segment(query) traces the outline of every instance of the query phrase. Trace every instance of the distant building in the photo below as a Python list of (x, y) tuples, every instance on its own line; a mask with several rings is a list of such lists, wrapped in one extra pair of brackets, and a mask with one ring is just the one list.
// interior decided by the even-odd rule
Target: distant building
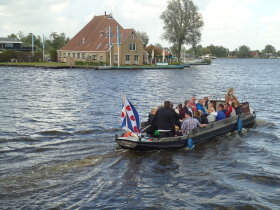
[(0, 37), (0, 49), (5, 49), (14, 50), (21, 49), (21, 46), (22, 42), (16, 38), (6, 38)]
[[(73, 61), (92, 61), (99, 62), (101, 61), (106, 63), (109, 65), (118, 65), (118, 51), (120, 55), (120, 65), (141, 65), (147, 62), (147, 53), (144, 49), (144, 44), (143, 42), (133, 29), (125, 29), (111, 16), (113, 15), (106, 15), (96, 16), (79, 32), (67, 43), (63, 47), (58, 50), (58, 60), (61, 62), (66, 62), (67, 58), (75, 60)], [(117, 26), (120, 30), (120, 47), (118, 50), (117, 37)], [(110, 37), (109, 30), (111, 30), (111, 35)], [(111, 39), (111, 47), (109, 43)]]
[[(0, 37), (0, 50), (6, 50), (23, 51), (28, 52), (32, 51), (32, 47), (22, 47), (22, 41), (21, 41), (16, 38), (10, 38)], [(36, 49), (34, 46), (34, 50)]]

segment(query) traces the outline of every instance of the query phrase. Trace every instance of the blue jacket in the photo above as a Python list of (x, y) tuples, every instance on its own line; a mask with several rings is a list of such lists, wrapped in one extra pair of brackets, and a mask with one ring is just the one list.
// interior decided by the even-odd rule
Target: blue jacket
[(203, 112), (203, 114), (207, 114), (202, 104), (197, 103), (196, 105), (197, 109), (198, 110), (199, 110)]
[(217, 121), (221, 120), (226, 119), (226, 115), (224, 111), (218, 111), (216, 118), (216, 122)]

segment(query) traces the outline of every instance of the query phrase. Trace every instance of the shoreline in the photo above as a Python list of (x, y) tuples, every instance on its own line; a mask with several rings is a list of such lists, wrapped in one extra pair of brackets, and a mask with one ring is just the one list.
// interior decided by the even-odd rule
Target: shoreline
[[(114, 66), (68, 66), (61, 63), (45, 63), (44, 65), (39, 63), (34, 63), (30, 64), (26, 63), (22, 64), (10, 63), (0, 63), (0, 67), (30, 67), (46, 69), (75, 69), (73, 68), (79, 69), (83, 69), (102, 70), (135, 70), (154, 69), (182, 69), (186, 68), (191, 67), (191, 64), (174, 65), (162, 66), (154, 66), (156, 65), (150, 66), (122, 66), (118, 67)], [(203, 65), (205, 64), (200, 64)]]

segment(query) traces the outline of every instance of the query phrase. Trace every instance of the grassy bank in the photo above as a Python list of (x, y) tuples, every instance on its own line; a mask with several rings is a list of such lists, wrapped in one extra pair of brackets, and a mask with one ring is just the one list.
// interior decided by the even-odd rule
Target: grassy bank
[(12, 66), (36, 66), (34, 67), (38, 66), (38, 67), (42, 66), (46, 67), (50, 66), (48, 67), (59, 66), (67, 66), (66, 63), (52, 62), (0, 62), (0, 66), (7, 66), (5, 65)]

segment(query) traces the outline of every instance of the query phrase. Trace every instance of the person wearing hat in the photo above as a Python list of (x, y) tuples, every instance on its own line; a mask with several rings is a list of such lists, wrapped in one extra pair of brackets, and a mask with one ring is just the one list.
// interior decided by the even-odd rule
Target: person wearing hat
[(188, 135), (191, 131), (193, 129), (197, 127), (204, 127), (208, 125), (206, 124), (201, 124), (198, 119), (190, 117), (192, 116), (191, 112), (187, 111), (185, 113), (185, 119), (182, 124), (181, 128), (183, 136), (184, 135)]

